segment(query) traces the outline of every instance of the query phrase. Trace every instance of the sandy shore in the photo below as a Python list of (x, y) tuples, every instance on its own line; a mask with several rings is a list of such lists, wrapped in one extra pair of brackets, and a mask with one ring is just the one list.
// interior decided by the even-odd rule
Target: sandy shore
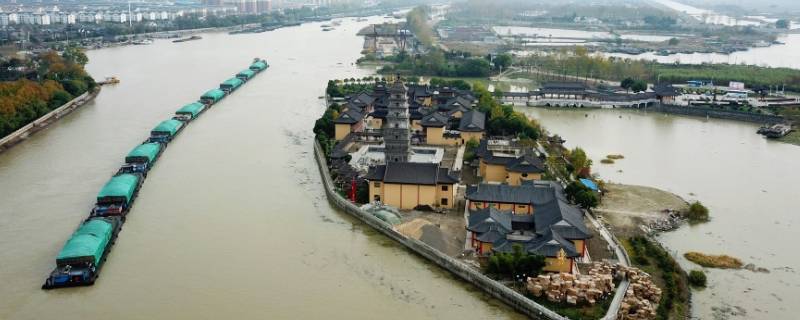
[(680, 197), (672, 193), (651, 187), (619, 184), (605, 184), (606, 193), (600, 206), (594, 210), (595, 214), (600, 217), (613, 228), (615, 233), (619, 236), (628, 236), (642, 232), (640, 226), (645, 225), (668, 216), (665, 210), (673, 210), (682, 212), (688, 209), (688, 203)]

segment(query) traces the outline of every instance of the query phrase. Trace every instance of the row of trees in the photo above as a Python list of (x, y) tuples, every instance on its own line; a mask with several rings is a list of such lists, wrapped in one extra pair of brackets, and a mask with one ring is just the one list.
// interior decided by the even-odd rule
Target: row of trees
[(528, 117), (524, 114), (513, 109), (513, 106), (500, 104), (488, 90), (481, 83), (474, 83), (472, 90), (478, 99), (478, 109), (487, 114), (487, 131), (489, 135), (500, 136), (514, 136), (522, 139), (537, 140), (541, 133), (541, 128), (538, 122)]
[(89, 90), (95, 89), (96, 83), (82, 68), (88, 61), (82, 50), (76, 47), (69, 47), (60, 55), (52, 50), (36, 56), (32, 61), (26, 63), (32, 70), (24, 75), (28, 78), (0, 82), (0, 136), (4, 136), (20, 128)]
[(788, 68), (774, 68), (743, 65), (711, 64), (688, 65), (682, 64), (663, 64), (653, 61), (626, 59), (589, 54), (587, 49), (583, 47), (577, 47), (572, 51), (563, 50), (546, 54), (537, 54), (518, 59), (515, 65), (527, 67), (531, 67), (569, 76), (586, 77), (620, 81), (627, 79), (638, 81), (678, 83), (696, 79), (711, 80), (715, 82), (724, 84), (730, 81), (740, 81), (751, 87), (764, 87), (772, 85), (785, 85), (787, 90), (794, 91), (800, 91), (800, 71)]
[(396, 64), (383, 67), (380, 72), (385, 74), (398, 73), (422, 76), (457, 77), (486, 77), (490, 75), (493, 68), (489, 61), (482, 57), (456, 56), (450, 53), (446, 53), (439, 49), (431, 49), (428, 53), (415, 55), (410, 55), (403, 51), (389, 60)]

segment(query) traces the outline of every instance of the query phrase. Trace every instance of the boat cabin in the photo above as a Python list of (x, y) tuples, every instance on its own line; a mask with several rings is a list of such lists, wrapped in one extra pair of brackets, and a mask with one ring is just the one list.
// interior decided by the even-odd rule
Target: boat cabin
[(200, 102), (207, 105), (211, 105), (216, 103), (223, 99), (224, 98), (226, 94), (223, 90), (217, 89), (212, 89), (203, 94), (200, 98)]
[(163, 150), (162, 144), (157, 142), (147, 142), (149, 143), (144, 143), (136, 147), (128, 153), (125, 159), (125, 163), (119, 170), (118, 174), (125, 173), (138, 173), (144, 175), (146, 175), (149, 170), (153, 165)]

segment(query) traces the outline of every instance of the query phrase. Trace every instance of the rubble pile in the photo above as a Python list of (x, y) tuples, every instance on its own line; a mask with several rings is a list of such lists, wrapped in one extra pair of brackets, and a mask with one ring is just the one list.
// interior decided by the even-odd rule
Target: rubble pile
[(546, 275), (540, 275), (537, 277), (527, 279), (527, 288), (534, 296), (539, 297), (545, 296), (548, 301), (555, 302), (565, 302), (570, 305), (585, 304), (593, 305), (598, 301), (612, 295), (615, 287), (613, 280), (616, 272), (616, 267), (604, 262), (595, 262), (589, 270), (587, 275), (576, 275), (565, 273)]
[(662, 294), (661, 289), (654, 284), (650, 275), (636, 268), (629, 268), (619, 267), (618, 274), (620, 276), (627, 277), (630, 283), (620, 307), (618, 315), (618, 319), (623, 320), (648, 320), (656, 318), (656, 311)]

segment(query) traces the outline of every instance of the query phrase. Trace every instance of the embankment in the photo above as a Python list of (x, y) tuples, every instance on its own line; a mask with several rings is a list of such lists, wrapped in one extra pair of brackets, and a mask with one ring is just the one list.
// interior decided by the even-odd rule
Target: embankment
[(323, 185), (329, 202), (335, 206), (360, 220), (390, 238), (396, 241), (411, 251), (425, 258), (479, 288), (494, 297), (533, 319), (552, 320), (567, 320), (567, 319), (525, 297), (521, 294), (486, 276), (462, 262), (450, 257), (418, 240), (406, 237), (381, 220), (368, 213), (341, 196), (334, 189), (324, 154), (319, 145), (315, 140), (314, 145), (315, 158), (323, 181)]
[(750, 122), (762, 124), (770, 124), (787, 122), (785, 118), (780, 116), (760, 114), (739, 111), (718, 109), (708, 107), (694, 106), (690, 107), (664, 104), (656, 104), (655, 106), (646, 108), (648, 110), (671, 114), (714, 118)]
[(24, 126), (12, 133), (0, 139), (0, 153), (27, 139), (30, 135), (43, 129), (72, 112), (79, 107), (94, 99), (101, 89), (98, 85), (93, 91), (89, 91), (79, 96)]

